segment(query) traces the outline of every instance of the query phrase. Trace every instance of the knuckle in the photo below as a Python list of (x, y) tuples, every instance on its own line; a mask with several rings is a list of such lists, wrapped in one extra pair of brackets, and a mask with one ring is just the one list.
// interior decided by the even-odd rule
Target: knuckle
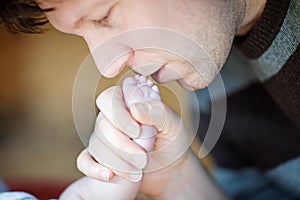
[(78, 156), (76, 160), (76, 164), (79, 171), (83, 172), (83, 167), (82, 166), (84, 162), (84, 154), (86, 150), (85, 150), (81, 152)]
[(101, 140), (104, 138), (102, 138), (105, 132), (106, 131), (110, 129), (110, 127), (108, 126), (110, 126), (109, 122), (102, 113), (100, 113), (96, 121), (95, 128), (93, 134), (97, 137), (90, 138), (90, 140), (95, 140), (96, 138)]
[(113, 97), (113, 95), (121, 92), (121, 87), (119, 86), (113, 86), (105, 90), (97, 97), (96, 101), (96, 105), (97, 105), (99, 109), (104, 108), (106, 107), (104, 106), (103, 106), (105, 101), (107, 101)]

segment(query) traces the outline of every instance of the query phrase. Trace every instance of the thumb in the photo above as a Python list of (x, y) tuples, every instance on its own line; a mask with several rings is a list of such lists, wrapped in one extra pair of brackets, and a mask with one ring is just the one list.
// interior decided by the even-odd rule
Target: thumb
[(181, 119), (176, 112), (172, 110), (169, 106), (160, 101), (148, 101), (146, 102), (138, 103), (134, 104), (130, 107), (130, 111), (133, 118), (142, 124), (155, 126), (154, 127), (159, 131), (157, 132), (172, 134), (177, 134), (178, 130), (181, 125)]
[(130, 111), (133, 118), (140, 123), (147, 125), (152, 125), (157, 129), (158, 133), (156, 139), (155, 146), (154, 150), (151, 155), (151, 159), (148, 164), (144, 171), (145, 172), (151, 172), (156, 170), (161, 169), (173, 163), (180, 158), (183, 158), (184, 153), (189, 149), (190, 143), (187, 133), (184, 127), (182, 122), (182, 118), (174, 111), (164, 103), (160, 101), (148, 101), (146, 102), (133, 104), (130, 108)]

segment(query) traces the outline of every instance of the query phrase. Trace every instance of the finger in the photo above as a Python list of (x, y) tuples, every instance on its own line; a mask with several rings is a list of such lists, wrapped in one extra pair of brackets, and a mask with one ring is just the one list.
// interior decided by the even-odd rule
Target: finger
[(181, 118), (172, 109), (162, 102), (160, 101), (146, 101), (148, 102), (137, 103), (133, 105), (130, 107), (130, 111), (134, 119), (143, 124), (149, 125), (153, 125), (160, 133), (175, 135), (178, 133), (179, 128), (181, 125)]
[(87, 149), (84, 149), (79, 155), (77, 158), (77, 168), (88, 177), (103, 181), (110, 181), (114, 177), (114, 173), (109, 169), (98, 163), (97, 162), (91, 155), (88, 151)]
[(141, 128), (141, 132), (140, 137), (133, 140), (136, 143), (140, 146), (147, 152), (152, 152), (155, 143), (157, 131), (155, 127), (146, 125), (142, 125)]
[(114, 152), (109, 148), (94, 134), (93, 133), (90, 139), (90, 140), (88, 149), (89, 153), (93, 156), (96, 161), (112, 170), (116, 175), (120, 177), (128, 180), (134, 182), (138, 182), (140, 181), (142, 177), (142, 173), (141, 169), (138, 169), (121, 158)]
[(144, 169), (145, 172), (151, 168), (156, 169), (166, 166), (172, 163), (182, 156), (186, 151), (190, 147), (189, 138), (185, 129), (182, 123), (182, 119), (178, 114), (165, 104), (159, 101), (148, 101), (141, 103), (137, 103), (131, 106), (130, 111), (134, 119), (143, 124), (150, 125), (154, 126), (158, 131), (154, 148), (154, 150), (151, 155), (151, 159), (147, 166), (147, 169)]
[(125, 161), (126, 161), (137, 168), (142, 169), (146, 166), (147, 162), (147, 155), (144, 149), (119, 130), (115, 128), (105, 116), (101, 113), (99, 113), (99, 114), (95, 128), (94, 135), (98, 138), (96, 139), (100, 140), (105, 146), (101, 148), (109, 148), (116, 154)]
[(129, 136), (129, 137), (134, 138), (138, 137), (140, 134), (140, 127), (138, 123), (134, 120), (132, 118), (124, 102), (123, 95), (121, 88), (117, 86), (108, 89), (101, 93), (98, 97), (96, 101), (98, 107), (104, 114), (113, 125), (119, 129), (124, 133)]

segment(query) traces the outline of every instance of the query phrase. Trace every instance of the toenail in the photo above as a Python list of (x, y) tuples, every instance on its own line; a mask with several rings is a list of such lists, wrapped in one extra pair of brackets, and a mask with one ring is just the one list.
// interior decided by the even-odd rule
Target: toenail
[(152, 86), (152, 90), (153, 90), (158, 93), (160, 93), (160, 92), (157, 86), (155, 85)]
[(147, 81), (146, 77), (142, 76), (141, 75), (139, 79), (140, 83), (146, 83)]

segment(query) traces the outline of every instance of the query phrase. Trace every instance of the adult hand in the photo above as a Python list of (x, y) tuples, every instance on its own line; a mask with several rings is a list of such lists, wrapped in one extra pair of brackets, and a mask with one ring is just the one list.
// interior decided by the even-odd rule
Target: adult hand
[[(181, 118), (173, 110), (163, 103), (159, 101), (150, 101), (134, 104), (128, 109), (124, 103), (122, 91), (120, 87), (113, 87), (104, 91), (97, 99), (97, 104), (101, 111), (97, 119), (94, 132), (90, 140), (89, 147), (78, 157), (78, 168), (88, 176), (104, 181), (109, 181), (116, 175), (132, 182), (139, 182), (140, 192), (156, 199), (199, 199), (200, 196), (206, 199), (223, 199), (224, 195), (216, 186), (192, 151), (188, 150), (189, 146), (188, 135), (181, 121)], [(149, 155), (138, 145), (131, 139), (140, 136), (140, 124), (151, 125), (157, 129), (157, 134), (153, 152)], [(106, 173), (110, 176), (101, 176)]]
[(142, 103), (135, 104), (130, 108), (130, 112), (133, 118), (137, 120), (140, 123), (155, 126), (158, 132), (153, 152), (147, 166), (144, 170), (144, 178), (143, 176), (140, 192), (156, 199), (165, 200), (173, 199), (176, 200), (187, 199), (191, 200), (206, 199), (214, 199), (218, 200), (227, 199), (227, 197), (214, 182), (210, 175), (190, 148), (189, 138), (189, 134), (183, 125), (181, 117), (163, 102), (150, 101)]
[[(188, 139), (184, 127), (181, 122), (181, 118), (171, 109), (166, 105), (159, 101), (150, 101), (143, 103), (135, 104), (128, 109), (124, 103), (122, 91), (120, 87), (113, 87), (104, 91), (97, 99), (97, 105), (101, 111), (97, 118), (94, 133), (92, 134), (88, 148), (81, 153), (78, 158), (78, 168), (89, 177), (104, 181), (108, 181), (112, 179), (114, 175), (124, 178), (133, 182), (137, 182), (141, 180), (142, 176), (142, 168), (148, 178), (153, 177), (156, 172), (174, 163), (174, 161), (184, 159), (183, 155), (189, 147)], [(148, 155), (144, 150), (131, 139), (140, 136), (140, 124), (153, 125), (158, 131), (156, 140), (150, 161), (147, 166)], [(167, 180), (161, 181), (156, 179), (157, 189), (162, 189), (161, 185)], [(147, 190), (145, 186), (145, 193), (152, 195)], [(153, 184), (155, 183), (149, 180), (149, 183)]]
[(140, 136), (140, 126), (131, 116), (124, 102), (121, 87), (111, 87), (103, 92), (97, 99), (97, 105), (101, 111), (98, 116), (95, 124), (95, 128), (90, 140), (88, 148), (81, 153), (78, 158), (78, 168), (87, 175), (94, 178), (104, 181), (108, 181), (112, 179), (114, 175), (118, 175), (118, 176), (136, 183), (141, 180), (142, 174), (142, 169), (147, 165), (147, 155), (143, 148), (142, 148), (131, 139)]

